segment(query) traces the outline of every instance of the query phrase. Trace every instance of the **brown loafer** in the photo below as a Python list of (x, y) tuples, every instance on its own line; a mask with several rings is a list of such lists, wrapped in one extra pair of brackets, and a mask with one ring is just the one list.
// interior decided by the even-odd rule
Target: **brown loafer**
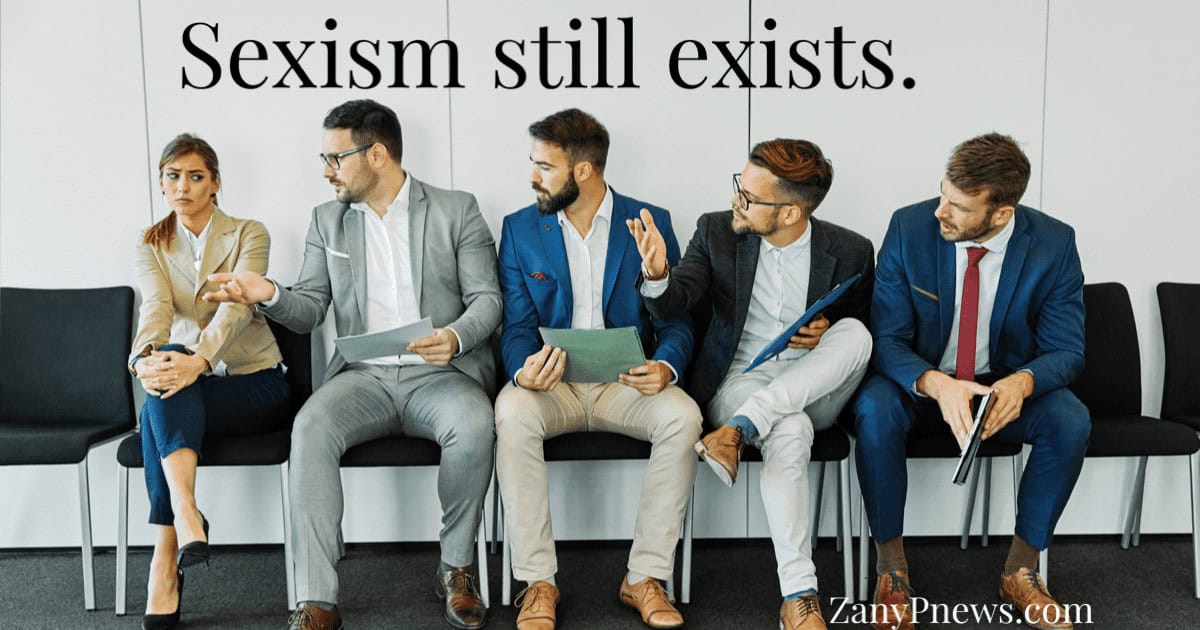
[(694, 449), (726, 486), (731, 487), (736, 480), (740, 460), (744, 445), (743, 436), (737, 428), (727, 425), (709, 433), (694, 445)]
[(335, 606), (331, 611), (326, 611), (316, 606), (309, 604), (302, 604), (289, 616), (287, 630), (342, 630), (343, 626), (340, 610)]
[(516, 629), (521, 630), (554, 630), (556, 621), (556, 607), (559, 600), (559, 589), (553, 584), (543, 581), (536, 581), (518, 593), (513, 603), (521, 608), (516, 620)]
[(656, 629), (681, 627), (683, 623), (682, 616), (669, 600), (665, 590), (660, 582), (656, 579), (649, 577), (643, 579), (636, 584), (630, 585), (626, 576), (622, 582), (619, 593), (621, 602), (637, 610), (646, 625)]
[(827, 627), (822, 617), (818, 594), (803, 596), (794, 600), (783, 602), (780, 611), (780, 630), (826, 630)]
[(873, 603), (872, 626), (875, 630), (910, 630), (914, 628), (912, 604), (913, 591), (905, 571), (888, 571), (878, 577)]
[(476, 630), (483, 627), (486, 622), (487, 610), (476, 588), (474, 578), (470, 572), (470, 567), (459, 567), (437, 572), (435, 587), (435, 594), (445, 602), (444, 619), (450, 626), (462, 630)]
[(1015, 573), (1001, 577), (999, 595), (1003, 601), (1013, 606), (1028, 626), (1042, 630), (1061, 630), (1073, 628), (1068, 611), (1051, 596), (1039, 573), (1029, 568), (1020, 568)]

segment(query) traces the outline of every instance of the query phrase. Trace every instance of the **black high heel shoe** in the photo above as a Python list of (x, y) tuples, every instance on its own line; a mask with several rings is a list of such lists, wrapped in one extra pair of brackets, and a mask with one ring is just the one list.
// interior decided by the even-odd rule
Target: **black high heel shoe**
[(180, 623), (182, 596), (184, 584), (184, 574), (182, 569), (177, 569), (177, 593), (178, 597), (176, 610), (172, 613), (166, 614), (144, 614), (142, 622), (142, 630), (169, 630), (176, 627)]
[(210, 559), (210, 549), (207, 541), (209, 534), (209, 523), (201, 512), (202, 525), (206, 540), (204, 541), (193, 541), (182, 546), (177, 553), (177, 564), (180, 569), (202, 563), (207, 567)]

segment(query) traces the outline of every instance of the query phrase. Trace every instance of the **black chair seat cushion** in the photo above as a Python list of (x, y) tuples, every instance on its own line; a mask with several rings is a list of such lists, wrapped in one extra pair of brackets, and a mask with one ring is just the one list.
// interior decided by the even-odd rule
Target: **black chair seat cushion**
[(0, 465), (33, 465), (76, 464), (84, 459), (91, 445), (119, 435), (130, 430), (129, 422), (123, 420), (99, 425), (95, 421), (79, 422), (64, 420), (50, 424), (43, 422), (26, 423), (18, 422), (0, 424)]
[(603, 460), (627, 460), (646, 459), (650, 456), (651, 448), (650, 443), (615, 433), (603, 432), (577, 432), (557, 436), (544, 442), (544, 461)]
[[(906, 448), (906, 457), (915, 459), (930, 458), (960, 458), (961, 450), (957, 441), (951, 433), (947, 432), (910, 438)], [(1002, 441), (998, 439), (989, 439), (981, 442), (977, 457), (1012, 457), (1021, 451), (1023, 445), (1019, 443)]]
[[(278, 465), (287, 461), (290, 448), (290, 429), (270, 433), (254, 435), (207, 437), (202, 448), (201, 466), (255, 466)], [(123, 440), (118, 448), (117, 459), (122, 466), (133, 468), (143, 467), (143, 463), (140, 434), (135, 434)]]
[(1164, 418), (1164, 420), (1180, 423), (1189, 427), (1195, 431), (1200, 431), (1200, 416), (1182, 416), (1180, 417), (1176, 417)]
[(341, 459), (341, 467), (392, 467), (415, 466), (431, 466), (440, 464), (440, 447), (436, 442), (420, 438), (396, 436), (377, 439), (353, 447), (344, 453)]
[[(844, 431), (836, 426), (816, 433), (811, 451), (811, 461), (820, 462), (840, 461), (849, 457), (850, 451), (850, 442)], [(762, 454), (758, 448), (748, 445), (743, 452), (743, 461), (752, 462), (762, 462)]]
[(1200, 449), (1200, 439), (1194, 429), (1179, 423), (1141, 416), (1113, 416), (1092, 419), (1092, 429), (1087, 457), (1113, 457), (1189, 455)]

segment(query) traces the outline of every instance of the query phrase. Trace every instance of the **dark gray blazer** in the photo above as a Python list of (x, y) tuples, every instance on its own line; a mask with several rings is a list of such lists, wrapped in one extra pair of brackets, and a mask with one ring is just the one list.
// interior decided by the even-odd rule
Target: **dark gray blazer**
[[(499, 290), (495, 243), (473, 195), (465, 192), (440, 189), (412, 178), (410, 189), (410, 248), (414, 287), (422, 317), (430, 317), (434, 327), (451, 327), (460, 337), (462, 354), (452, 360), (450, 365), (478, 382), (488, 392), (495, 390), (495, 366), (488, 338), (500, 324), (502, 304)], [(316, 207), (312, 214), (301, 273), (296, 283), (289, 289), (280, 288), (280, 299), (271, 307), (261, 307), (267, 316), (300, 333), (310, 332), (322, 323), (332, 301), (338, 337), (365, 333), (366, 289), (365, 228), (363, 215), (342, 202), (332, 201)], [(347, 364), (335, 346), (325, 377), (330, 378)]]
[[(731, 230), (732, 210), (703, 214), (678, 268), (670, 269), (670, 280), (666, 292), (658, 298), (643, 298), (650, 313), (656, 318), (670, 318), (691, 311), (698, 330), (708, 321), (707, 331), (689, 372), (687, 391), (703, 407), (714, 395), (730, 367), (745, 324), (757, 267), (761, 236), (736, 234)], [(811, 266), (806, 304), (810, 306), (836, 285), (856, 273), (864, 276), (840, 299), (824, 313), (831, 323), (845, 317), (853, 317), (867, 324), (874, 281), (874, 249), (868, 239), (848, 229), (810, 217), (811, 240)]]

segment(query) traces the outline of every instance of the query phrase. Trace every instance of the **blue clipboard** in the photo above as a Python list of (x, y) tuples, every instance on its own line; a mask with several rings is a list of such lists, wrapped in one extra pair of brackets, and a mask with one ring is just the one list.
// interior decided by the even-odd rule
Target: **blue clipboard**
[(773, 358), (785, 350), (790, 339), (800, 327), (807, 325), (819, 314), (835, 302), (861, 277), (861, 273), (857, 273), (836, 286), (803, 313), (798, 320), (768, 344), (751, 362), (748, 367), (743, 370), (742, 374), (746, 374), (764, 362)]

